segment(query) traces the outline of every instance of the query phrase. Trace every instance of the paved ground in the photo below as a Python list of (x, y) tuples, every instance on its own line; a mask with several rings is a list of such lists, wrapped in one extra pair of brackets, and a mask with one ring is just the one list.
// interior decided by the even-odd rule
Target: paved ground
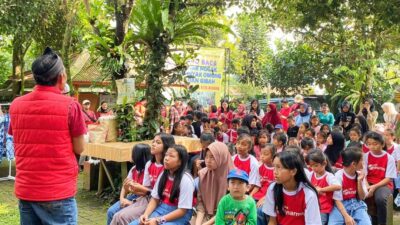
[[(104, 225), (106, 222), (106, 213), (108, 206), (100, 199), (96, 197), (95, 192), (91, 192), (82, 190), (82, 176), (80, 175), (79, 179), (77, 199), (78, 207), (78, 225)], [(12, 181), (2, 181), (0, 184), (0, 225), (19, 225), (19, 217), (17, 200), (13, 194), (14, 182)], [(5, 176), (8, 171), (8, 167), (7, 162), (2, 162), (0, 165), (0, 177)], [(394, 217), (394, 221), (393, 225), (400, 225), (400, 212), (396, 212)]]

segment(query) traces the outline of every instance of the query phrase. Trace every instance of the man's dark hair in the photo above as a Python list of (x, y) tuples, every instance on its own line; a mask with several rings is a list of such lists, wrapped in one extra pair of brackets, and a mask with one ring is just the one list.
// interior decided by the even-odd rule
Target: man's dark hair
[(61, 75), (65, 69), (62, 60), (51, 48), (47, 47), (44, 52), (42, 56), (38, 57), (32, 64), (31, 71), (32, 69), (33, 76), (35, 80), (38, 85), (49, 86), (55, 86), (58, 80), (59, 75)]

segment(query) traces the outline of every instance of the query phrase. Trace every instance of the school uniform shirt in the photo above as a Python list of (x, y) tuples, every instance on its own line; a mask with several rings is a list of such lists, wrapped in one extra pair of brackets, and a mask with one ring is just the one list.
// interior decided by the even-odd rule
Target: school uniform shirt
[(276, 184), (274, 181), (269, 187), (267, 191), (266, 198), (263, 206), (262, 211), (269, 216), (276, 217), (277, 223), (281, 225), (321, 225), (321, 221), (319, 204), (317, 195), (313, 190), (307, 187), (301, 182), (298, 187), (296, 191), (289, 192), (283, 188), (283, 208), (286, 215), (282, 216), (275, 207), (274, 192), (274, 187)]
[[(324, 188), (328, 186), (335, 185), (340, 185), (340, 184), (332, 173), (326, 172), (323, 176), (319, 177), (317, 177), (316, 173), (312, 171), (311, 179), (311, 183), (316, 187)], [(320, 205), (320, 212), (326, 214), (331, 212), (333, 208), (334, 204), (333, 197), (333, 192), (324, 192), (318, 194), (319, 201)]]
[(220, 133), (222, 134), (217, 136), (217, 141), (222, 142), (226, 144), (229, 142), (229, 136), (225, 133)]
[(233, 156), (232, 157), (232, 161), (234, 162), (234, 166), (238, 169), (240, 169), (248, 173), (249, 177), (249, 184), (258, 186), (260, 187), (261, 186), (259, 180), (258, 178), (257, 180), (258, 174), (258, 170), (259, 164), (257, 160), (253, 155), (249, 155), (247, 158), (243, 159), (237, 154)]
[(363, 143), (362, 148), (363, 153), (368, 153), (369, 151), (369, 149), (365, 143), (364, 145)]
[(127, 178), (131, 179), (135, 182), (141, 184), (143, 184), (144, 176), (144, 172), (139, 173), (136, 169), (136, 166), (133, 166), (128, 173)]
[(395, 162), (399, 161), (400, 159), (400, 149), (398, 144), (397, 143), (393, 143), (393, 145), (388, 149), (385, 151), (388, 153), (394, 158)]
[(269, 186), (273, 181), (274, 183), (274, 167), (269, 167), (264, 164), (263, 164), (259, 166), (258, 171), (258, 178), (260, 182), (260, 186), (261, 184), (259, 191), (254, 194), (253, 197), (254, 199), (258, 200), (265, 196), (266, 193)]
[[(391, 155), (384, 151), (383, 150), (381, 154), (377, 155), (373, 154), (371, 151), (365, 154), (364, 155), (364, 165), (366, 165), (365, 169), (367, 180), (367, 182), (371, 184), (375, 184), (381, 181), (382, 179), (387, 178), (393, 178), (393, 179), (397, 177), (395, 162), (394, 158)], [(388, 185), (389, 189), (393, 189), (393, 183), (391, 180)]]
[[(333, 199), (341, 201), (346, 200), (353, 199), (357, 198), (356, 193), (357, 195), (357, 184), (356, 175), (352, 176), (351, 176), (344, 171), (344, 169), (340, 169), (342, 170), (338, 170), (335, 174), (335, 177), (339, 183), (342, 187), (342, 189), (338, 191), (335, 191), (333, 195)], [(362, 183), (362, 189), (363, 189), (365, 193), (367, 193), (367, 189), (365, 177)]]
[(236, 144), (237, 139), (238, 135), (236, 130), (232, 129), (229, 129), (226, 134), (227, 134), (229, 138), (229, 142), (234, 143), (232, 144)]
[(151, 160), (147, 162), (145, 166), (145, 171), (143, 181), (143, 186), (153, 188), (159, 176), (164, 169), (164, 166), (155, 162), (151, 162)]
[[(188, 173), (184, 173), (181, 180), (180, 185), (180, 189), (178, 198), (171, 202), (169, 199), (172, 192), (173, 182), (174, 182), (174, 178), (170, 176), (169, 175), (165, 185), (162, 197), (162, 203), (172, 206), (183, 209), (192, 209), (193, 205), (193, 199), (195, 187), (194, 181), (192, 177)], [(152, 191), (151, 196), (156, 199), (161, 199), (159, 195), (158, 194), (158, 188), (160, 180), (162, 176), (162, 172), (157, 180), (157, 181)]]
[(236, 224), (257, 225), (257, 210), (255, 200), (249, 196), (246, 196), (244, 200), (236, 200), (229, 194), (228, 194), (221, 198), (217, 208), (216, 218), (215, 224), (222, 224), (229, 225)]

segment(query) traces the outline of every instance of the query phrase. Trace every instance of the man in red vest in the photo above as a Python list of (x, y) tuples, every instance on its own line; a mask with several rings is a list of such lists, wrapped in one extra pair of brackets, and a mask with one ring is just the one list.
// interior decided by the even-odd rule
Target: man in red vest
[(77, 186), (78, 167), (75, 154), (82, 154), (84, 143), (83, 135), (87, 132), (82, 111), (80, 104), (72, 98), (62, 94), (67, 80), (64, 66), (60, 57), (48, 47), (43, 54), (32, 63), (32, 72), (37, 85), (31, 93), (15, 99), (12, 103), (10, 109), (11, 123), (9, 132), (14, 138), (16, 161), (15, 195), (19, 200), (20, 220), (22, 224), (77, 224), (77, 207), (75, 197)]

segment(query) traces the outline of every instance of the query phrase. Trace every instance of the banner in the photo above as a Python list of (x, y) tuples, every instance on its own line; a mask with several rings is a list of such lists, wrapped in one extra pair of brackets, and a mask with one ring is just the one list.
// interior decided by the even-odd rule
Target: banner
[(117, 92), (118, 93), (117, 100), (117, 104), (119, 105), (124, 103), (122, 102), (130, 103), (134, 103), (135, 99), (135, 79), (133, 78), (124, 78), (126, 79), (122, 79), (116, 80)]
[(199, 103), (204, 106), (215, 105), (219, 106), (219, 103), (223, 94), (224, 88), (223, 90), (222, 81), (223, 77), (225, 68), (225, 49), (215, 48), (200, 48), (197, 52), (196, 50), (197, 57), (194, 59), (188, 61), (188, 68), (185, 74), (190, 77), (187, 79), (191, 85), (199, 85), (199, 89), (194, 93), (192, 94), (191, 98), (198, 100)]

